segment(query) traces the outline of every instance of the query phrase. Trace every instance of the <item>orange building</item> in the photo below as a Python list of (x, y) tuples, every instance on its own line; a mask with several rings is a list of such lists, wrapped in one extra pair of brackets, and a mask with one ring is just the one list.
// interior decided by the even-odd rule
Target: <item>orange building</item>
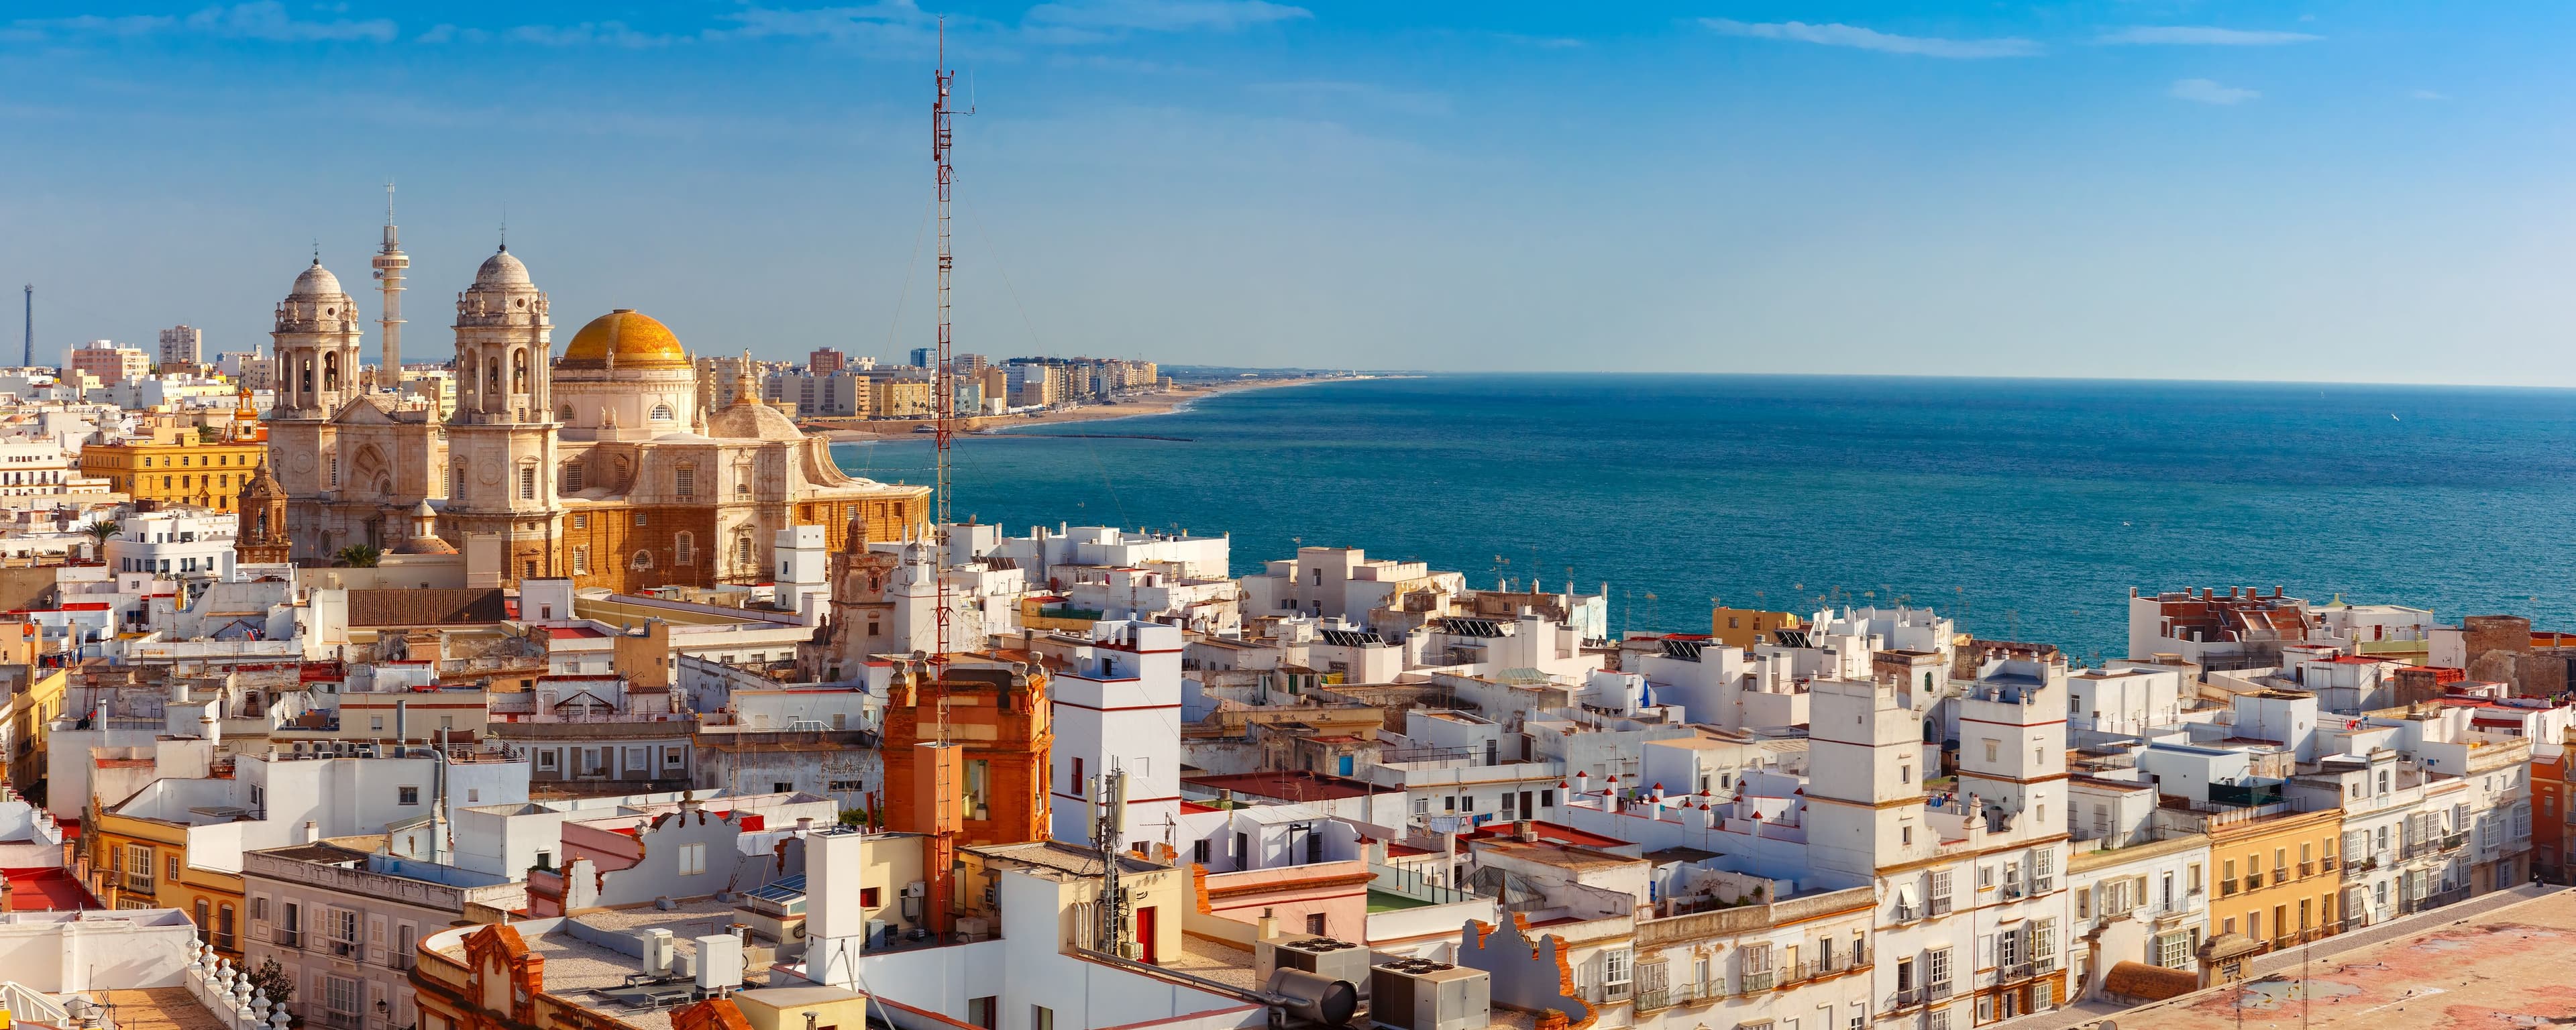
[(923, 810), (926, 786), (917, 780), (926, 766), (922, 745), (940, 740), (940, 710), (947, 710), (946, 739), (955, 745), (960, 806), (956, 815), (957, 845), (1010, 844), (1047, 839), (1050, 827), (1046, 772), (1050, 758), (1052, 731), (1044, 668), (1025, 651), (994, 651), (952, 655), (944, 680), (933, 681), (927, 661), (914, 662), (896, 680), (883, 735), (885, 786), (881, 823), (895, 832), (934, 832), (934, 813)]
[(2574, 883), (2569, 856), (2568, 824), (2576, 799), (2576, 752), (2560, 747), (2555, 754), (2536, 753), (2530, 764), (2530, 784), (2533, 800), (2532, 844), (2534, 848), (2532, 873), (2546, 882), (2560, 884)]

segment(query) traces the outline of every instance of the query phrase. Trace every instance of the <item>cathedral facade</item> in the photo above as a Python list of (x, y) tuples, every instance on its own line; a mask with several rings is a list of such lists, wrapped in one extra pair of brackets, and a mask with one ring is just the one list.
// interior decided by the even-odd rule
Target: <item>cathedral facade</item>
[(274, 366), (277, 402), (269, 422), (268, 488), (282, 492), (293, 561), (322, 564), (352, 544), (399, 551), (427, 531), (466, 555), (469, 570), (497, 570), (502, 583), (547, 576), (626, 593), (664, 585), (708, 586), (769, 581), (775, 531), (797, 525), (823, 526), (837, 549), (855, 532), (880, 541), (918, 534), (929, 518), (929, 487), (886, 484), (847, 475), (832, 460), (825, 439), (808, 436), (750, 389), (719, 409), (686, 349), (663, 324), (632, 310), (613, 311), (584, 325), (556, 356), (548, 301), (519, 259), (504, 248), (485, 260), (455, 305), (457, 408), (444, 420), (420, 400), (369, 389), (359, 370), (360, 324), (351, 298), (319, 261), (304, 271), (277, 312)]

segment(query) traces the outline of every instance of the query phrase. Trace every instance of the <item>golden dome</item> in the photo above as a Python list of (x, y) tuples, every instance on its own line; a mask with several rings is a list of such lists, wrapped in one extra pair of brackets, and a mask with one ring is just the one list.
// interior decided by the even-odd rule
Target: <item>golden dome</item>
[(684, 369), (691, 366), (685, 350), (668, 328), (656, 320), (629, 309), (617, 309), (584, 325), (569, 341), (558, 364), (567, 368), (624, 368), (647, 369)]

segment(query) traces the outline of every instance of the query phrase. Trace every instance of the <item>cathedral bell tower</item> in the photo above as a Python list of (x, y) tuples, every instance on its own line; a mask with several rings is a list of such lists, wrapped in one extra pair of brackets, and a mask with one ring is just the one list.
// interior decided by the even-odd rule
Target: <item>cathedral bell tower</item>
[(488, 554), (477, 547), (476, 538), (499, 539), (502, 582), (560, 574), (557, 557), (561, 515), (555, 489), (556, 443), (550, 404), (551, 332), (547, 297), (533, 285), (523, 264), (503, 247), (480, 266), (473, 284), (458, 297), (455, 327), (457, 406), (448, 422), (450, 463), (443, 530), (466, 552), (470, 569)]
[(287, 528), (287, 496), (282, 486), (271, 473), (267, 461), (262, 461), (255, 474), (247, 479), (237, 499), (236, 564), (279, 564), (290, 561), (291, 544)]

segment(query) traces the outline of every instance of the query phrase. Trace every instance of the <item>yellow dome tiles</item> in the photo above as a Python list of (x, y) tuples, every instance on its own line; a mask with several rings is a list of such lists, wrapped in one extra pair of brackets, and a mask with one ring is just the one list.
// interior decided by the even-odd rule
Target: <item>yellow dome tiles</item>
[(613, 367), (639, 369), (684, 369), (691, 366), (683, 346), (664, 324), (630, 309), (618, 309), (587, 323), (571, 338), (558, 365), (579, 368), (602, 368)]

